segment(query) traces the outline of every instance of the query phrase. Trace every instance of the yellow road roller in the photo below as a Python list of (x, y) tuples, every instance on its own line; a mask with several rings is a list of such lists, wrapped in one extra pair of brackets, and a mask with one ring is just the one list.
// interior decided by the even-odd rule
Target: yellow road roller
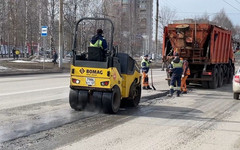
[[(117, 113), (122, 102), (126, 105), (134, 107), (138, 106), (141, 96), (141, 76), (140, 69), (135, 60), (126, 53), (118, 53), (117, 48), (113, 47), (113, 40), (114, 28), (113, 24), (111, 20), (107, 18), (81, 18), (76, 24), (73, 46), (73, 58), (71, 66), (70, 92), (69, 97), (69, 101), (71, 108), (77, 111), (84, 110), (89, 104), (92, 108), (103, 110), (104, 113)], [(86, 53), (78, 53), (77, 42), (78, 44), (78, 27), (80, 23), (87, 20), (96, 21), (102, 20), (111, 24), (111, 36), (110, 40), (111, 40), (108, 44), (109, 50), (107, 54), (103, 55), (103, 50), (98, 47), (88, 47)]]

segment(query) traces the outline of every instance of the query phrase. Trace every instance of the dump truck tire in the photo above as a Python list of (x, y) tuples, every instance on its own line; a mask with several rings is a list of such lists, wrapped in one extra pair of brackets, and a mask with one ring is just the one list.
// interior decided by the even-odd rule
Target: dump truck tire
[(102, 97), (103, 111), (105, 113), (117, 113), (120, 107), (121, 97), (121, 95), (119, 87), (115, 86), (114, 85), (113, 90), (112, 92), (104, 92)]
[(216, 89), (218, 85), (218, 71), (216, 67), (215, 67), (213, 71), (213, 77), (212, 81), (209, 81), (209, 87), (212, 89)]
[(228, 69), (227, 65), (224, 65), (223, 70), (223, 77), (224, 75), (223, 81), (223, 85), (228, 83), (227, 82), (227, 81), (229, 77)]
[(70, 89), (69, 98), (69, 103), (71, 108), (77, 111), (78, 111), (77, 105), (78, 103), (78, 90), (76, 90)]
[(232, 83), (233, 77), (233, 71), (234, 73), (233, 68), (231, 65), (228, 70), (228, 74), (229, 72), (227, 83), (230, 84)]
[(93, 96), (92, 94), (93, 98), (93, 100), (94, 106), (95, 108), (100, 110), (102, 107), (102, 99), (103, 93), (101, 92), (93, 92)]
[(87, 104), (89, 98), (88, 93), (88, 91), (79, 90), (78, 95), (78, 100), (77, 109), (80, 110), (84, 110)]
[(202, 81), (202, 87), (206, 89), (209, 88), (209, 82), (207, 81)]
[(239, 100), (239, 93), (235, 93), (234, 92), (233, 97), (235, 100)]

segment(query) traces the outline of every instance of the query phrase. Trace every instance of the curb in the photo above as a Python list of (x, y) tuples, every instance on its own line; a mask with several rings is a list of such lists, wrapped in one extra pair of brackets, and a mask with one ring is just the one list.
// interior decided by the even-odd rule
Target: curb
[(14, 76), (25, 75), (29, 75), (44, 74), (50, 74), (59, 73), (63, 73), (66, 71), (50, 71), (48, 72), (16, 72), (8, 73), (10, 72), (6, 73), (0, 73), (1, 78), (2, 77), (7, 76)]

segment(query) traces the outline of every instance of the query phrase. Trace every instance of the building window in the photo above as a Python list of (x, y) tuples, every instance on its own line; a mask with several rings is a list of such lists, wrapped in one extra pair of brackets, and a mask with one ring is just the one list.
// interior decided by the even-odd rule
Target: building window
[(140, 9), (146, 9), (146, 5), (147, 4), (144, 3), (140, 4)]
[(123, 5), (124, 4), (128, 4), (129, 2), (129, 0), (122, 0)]
[(125, 13), (128, 11), (128, 7), (124, 6), (126, 7), (123, 6), (122, 8), (122, 12), (126, 12)]

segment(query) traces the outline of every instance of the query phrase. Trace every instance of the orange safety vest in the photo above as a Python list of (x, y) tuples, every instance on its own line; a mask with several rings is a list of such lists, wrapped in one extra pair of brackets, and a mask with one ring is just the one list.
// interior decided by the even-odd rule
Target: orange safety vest
[(190, 70), (188, 66), (186, 73), (186, 75), (190, 75)]
[[(189, 76), (190, 75), (190, 71), (188, 63), (186, 64), (185, 62), (183, 65), (184, 76)], [(183, 59), (182, 58), (182, 60), (183, 60)]]

